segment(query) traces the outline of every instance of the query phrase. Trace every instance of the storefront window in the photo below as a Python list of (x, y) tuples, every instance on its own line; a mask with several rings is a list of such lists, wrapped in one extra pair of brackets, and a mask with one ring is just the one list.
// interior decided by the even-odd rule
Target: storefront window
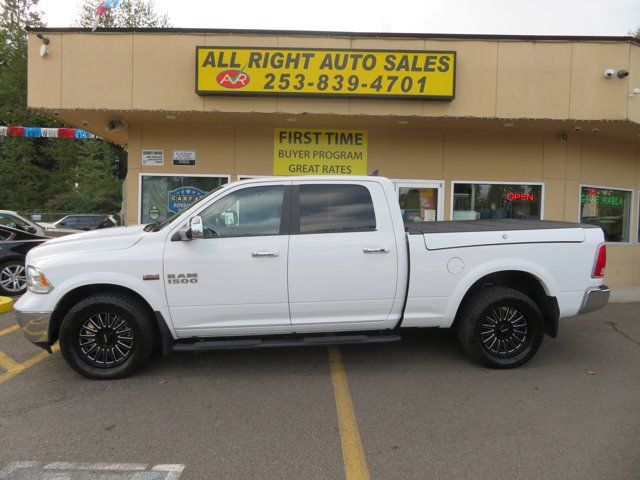
[(581, 223), (587, 223), (600, 226), (604, 232), (606, 242), (629, 242), (630, 226), (631, 192), (629, 191), (609, 189), (589, 186), (581, 186), (581, 201), (580, 219)]
[(162, 222), (172, 215), (187, 207), (204, 195), (219, 186), (228, 183), (229, 179), (225, 176), (178, 176), (142, 175), (141, 190), (141, 224), (149, 223)]
[(398, 187), (399, 201), (403, 219), (406, 221), (437, 221), (438, 196), (438, 188), (432, 188), (401, 186)]
[(542, 185), (512, 184), (487, 184), (465, 183), (454, 183), (453, 220), (505, 219), (541, 219), (542, 206)]

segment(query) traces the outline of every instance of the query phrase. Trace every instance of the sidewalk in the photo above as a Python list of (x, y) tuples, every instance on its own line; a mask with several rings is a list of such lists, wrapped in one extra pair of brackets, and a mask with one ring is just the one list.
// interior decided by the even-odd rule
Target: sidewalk
[(611, 287), (610, 302), (617, 303), (640, 302), (640, 286), (619, 286), (615, 287)]

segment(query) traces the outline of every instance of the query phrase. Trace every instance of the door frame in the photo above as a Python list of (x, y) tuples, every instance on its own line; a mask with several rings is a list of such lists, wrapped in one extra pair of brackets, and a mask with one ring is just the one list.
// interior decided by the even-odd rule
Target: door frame
[(445, 180), (433, 180), (411, 179), (392, 179), (397, 200), (399, 201), (400, 188), (437, 188), (438, 194), (436, 216), (436, 221), (444, 221), (444, 206), (445, 184)]

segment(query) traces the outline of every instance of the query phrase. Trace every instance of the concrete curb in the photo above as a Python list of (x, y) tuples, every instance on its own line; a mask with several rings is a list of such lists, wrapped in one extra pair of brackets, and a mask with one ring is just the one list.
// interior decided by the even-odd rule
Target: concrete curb
[(610, 302), (617, 303), (640, 302), (640, 286), (620, 286), (616, 287), (611, 287)]
[(13, 310), (13, 300), (9, 297), (4, 297), (0, 296), (0, 314), (9, 312)]

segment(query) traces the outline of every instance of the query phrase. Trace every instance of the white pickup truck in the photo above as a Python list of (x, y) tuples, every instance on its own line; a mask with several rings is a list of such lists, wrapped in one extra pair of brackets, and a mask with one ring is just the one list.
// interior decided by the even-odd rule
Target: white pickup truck
[(608, 302), (609, 289), (602, 285), (606, 258), (603, 231), (590, 225), (545, 221), (507, 220), (404, 223), (392, 183), (382, 177), (288, 177), (250, 180), (227, 184), (162, 223), (82, 233), (52, 240), (30, 251), (27, 257), (28, 292), (16, 303), (17, 318), (27, 339), (48, 350), (58, 339), (64, 359), (86, 377), (101, 379), (123, 377), (143, 365), (155, 348), (161, 352), (385, 342), (400, 340), (399, 334), (409, 327), (454, 327), (466, 353), (489, 367), (508, 368), (524, 364), (538, 351), (545, 333), (556, 337), (559, 318), (600, 309)]

